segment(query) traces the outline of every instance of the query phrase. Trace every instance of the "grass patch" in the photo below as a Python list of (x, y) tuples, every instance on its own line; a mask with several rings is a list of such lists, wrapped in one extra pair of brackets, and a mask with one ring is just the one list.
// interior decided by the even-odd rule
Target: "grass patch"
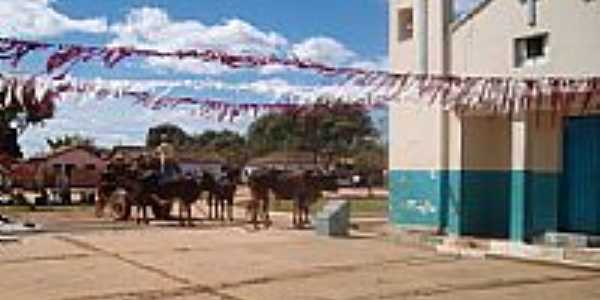
[(80, 212), (93, 211), (94, 207), (90, 205), (79, 205), (57, 206), (36, 206), (33, 210), (31, 206), (23, 205), (13, 205), (9, 206), (0, 206), (0, 213), (4, 213), (8, 214), (13, 213), (37, 213), (60, 212)]
[[(358, 200), (350, 200), (350, 205), (351, 217), (386, 217), (388, 212), (388, 201), (380, 199), (362, 199)], [(286, 212), (291, 212), (293, 209), (293, 202), (288, 200), (276, 200), (271, 202), (271, 208), (273, 211)], [(326, 204), (326, 200), (322, 198), (313, 205), (311, 207), (311, 214), (314, 214), (321, 210)]]

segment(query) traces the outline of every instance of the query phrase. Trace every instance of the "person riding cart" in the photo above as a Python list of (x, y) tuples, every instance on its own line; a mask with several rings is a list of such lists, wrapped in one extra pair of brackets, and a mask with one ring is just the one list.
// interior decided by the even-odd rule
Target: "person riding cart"
[(182, 172), (176, 160), (175, 155), (175, 149), (173, 145), (167, 141), (167, 135), (161, 135), (161, 144), (156, 148), (154, 152), (156, 157), (159, 159), (160, 165), (158, 177), (159, 179), (159, 185), (172, 181), (176, 180), (180, 175), (181, 177)]

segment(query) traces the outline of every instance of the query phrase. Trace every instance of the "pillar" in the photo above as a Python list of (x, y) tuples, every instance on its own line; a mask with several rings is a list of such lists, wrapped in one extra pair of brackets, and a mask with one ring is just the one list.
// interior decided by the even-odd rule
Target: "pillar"
[(527, 176), (526, 172), (527, 168), (527, 128), (528, 124), (526, 118), (523, 120), (513, 121), (511, 125), (511, 184), (510, 215), (510, 222), (509, 235), (511, 240), (520, 242), (524, 241), (526, 234), (526, 217), (527, 213), (526, 196)]
[(429, 68), (428, 59), (429, 54), (428, 47), (428, 0), (413, 0), (413, 12), (414, 32), (416, 56), (416, 68), (415, 72), (418, 74), (426, 74)]

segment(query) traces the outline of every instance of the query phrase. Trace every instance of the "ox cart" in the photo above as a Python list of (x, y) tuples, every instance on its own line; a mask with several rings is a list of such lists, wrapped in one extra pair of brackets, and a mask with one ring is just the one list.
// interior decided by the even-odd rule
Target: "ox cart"
[(157, 167), (156, 161), (151, 160), (149, 162), (130, 165), (121, 164), (109, 165), (101, 180), (98, 188), (99, 194), (96, 209), (97, 216), (101, 217), (106, 206), (110, 209), (110, 215), (114, 220), (125, 221), (130, 218), (134, 207), (138, 209), (138, 216), (141, 208), (146, 223), (146, 208), (150, 208), (156, 220), (169, 220), (173, 219), (170, 213), (176, 200), (179, 204), (179, 219), (182, 223), (184, 211), (191, 226), (192, 221), (191, 205), (200, 199), (203, 191), (208, 192), (209, 219), (213, 218), (212, 212), (214, 208), (214, 217), (224, 219), (227, 213), (229, 220), (233, 221), (233, 199), (236, 188), (238, 174), (237, 170), (229, 170), (224, 177), (217, 179), (212, 175), (206, 172), (202, 172), (201, 176), (182, 175), (179, 165), (172, 161), (165, 166)]

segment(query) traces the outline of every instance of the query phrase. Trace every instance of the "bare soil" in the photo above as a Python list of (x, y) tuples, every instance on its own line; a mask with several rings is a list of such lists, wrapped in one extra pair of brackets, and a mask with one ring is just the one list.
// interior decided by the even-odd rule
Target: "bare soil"
[[(195, 211), (198, 217), (194, 227), (181, 228), (172, 222), (155, 222), (147, 226), (138, 226), (132, 222), (115, 223), (106, 219), (95, 219), (91, 209), (68, 209), (50, 212), (18, 212), (18, 217), (38, 221), (50, 230), (46, 233), (24, 236), (20, 242), (0, 244), (0, 299), (51, 299), (62, 300), (131, 299), (225, 299), (236, 300), (259, 299), (346, 299), (350, 300), (371, 299), (542, 299), (600, 299), (600, 273), (583, 270), (502, 260), (461, 259), (437, 254), (424, 249), (400, 243), (376, 230), (370, 232), (354, 231), (349, 238), (335, 239), (318, 237), (310, 230), (292, 230), (288, 213), (275, 213), (275, 227), (268, 230), (254, 230), (243, 222), (225, 223), (202, 220), (203, 206), (198, 206)], [(237, 210), (237, 217), (244, 218), (243, 211)]]

